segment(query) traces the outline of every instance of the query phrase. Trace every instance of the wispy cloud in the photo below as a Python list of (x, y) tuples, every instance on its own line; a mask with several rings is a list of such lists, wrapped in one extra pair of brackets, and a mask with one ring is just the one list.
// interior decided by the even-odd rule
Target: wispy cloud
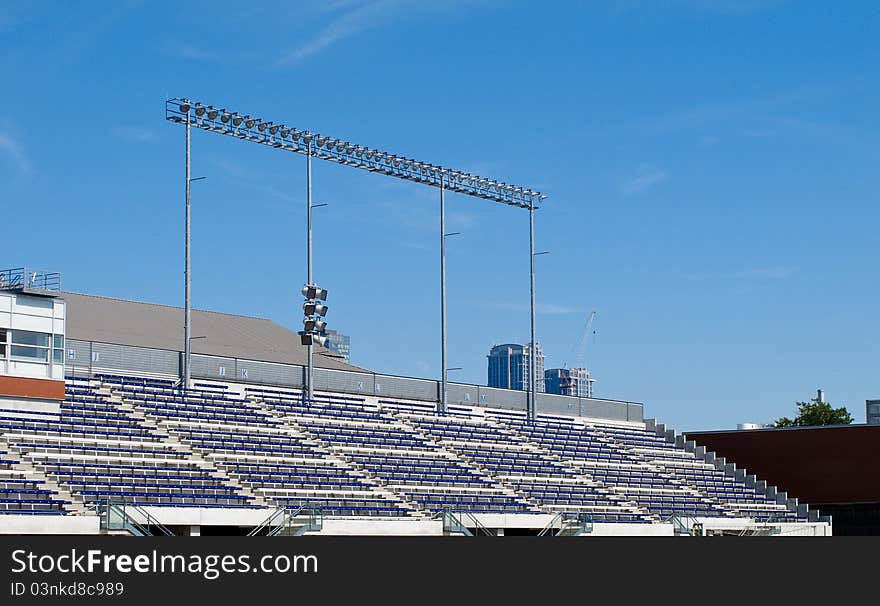
[(634, 195), (642, 193), (650, 189), (660, 183), (666, 180), (668, 176), (666, 172), (658, 167), (650, 164), (643, 164), (638, 167), (634, 174), (625, 179), (621, 186), (621, 192), (625, 195)]
[(174, 57), (191, 60), (207, 62), (220, 60), (225, 55), (202, 48), (190, 45), (171, 44), (164, 47), (164, 52)]
[(796, 268), (780, 266), (743, 270), (737, 272), (733, 272), (733, 277), (737, 278), (771, 280), (782, 280), (791, 276), (796, 272)]
[(768, 266), (748, 269), (712, 271), (700, 272), (686, 272), (680, 275), (685, 278), (692, 280), (744, 280), (775, 281), (784, 280), (792, 276), (797, 272), (797, 268), (786, 266)]
[[(789, 0), (669, 0), (663, 4), (662, 11), (671, 12), (673, 8), (684, 9), (697, 13), (737, 16), (745, 16), (773, 10), (789, 2)], [(617, 0), (616, 7), (620, 10), (626, 11), (641, 10), (658, 7), (658, 3), (654, 0)]]
[(283, 65), (297, 62), (318, 53), (351, 36), (361, 32), (378, 26), (384, 23), (393, 16), (394, 12), (388, 9), (400, 4), (404, 0), (363, 0), (334, 2), (336, 8), (344, 10), (314, 36), (279, 59), (278, 64)]
[(158, 139), (157, 133), (151, 129), (136, 127), (116, 127), (112, 130), (112, 134), (116, 137), (126, 141), (135, 142), (151, 142)]
[(686, 2), (701, 11), (732, 15), (749, 15), (773, 10), (787, 3), (788, 0), (686, 0)]
[[(580, 307), (551, 303), (536, 303), (536, 313), (546, 315), (580, 314), (585, 313), (585, 309)], [(530, 309), (530, 305), (511, 301), (491, 301), (477, 304), (481, 306), (492, 309), (519, 312), (528, 312)]]
[(9, 158), (17, 168), (21, 174), (27, 174), (31, 172), (31, 166), (26, 153), (22, 145), (14, 138), (11, 135), (0, 133), (0, 152)]

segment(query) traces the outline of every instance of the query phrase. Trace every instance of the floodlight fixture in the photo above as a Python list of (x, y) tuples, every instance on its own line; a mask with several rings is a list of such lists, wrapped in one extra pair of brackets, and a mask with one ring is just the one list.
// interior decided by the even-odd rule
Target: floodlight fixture
[(303, 321), (305, 331), (307, 332), (320, 333), (324, 332), (327, 326), (327, 322), (321, 319), (317, 318), (305, 318)]
[[(301, 289), (302, 294), (306, 299), (326, 301), (328, 295), (328, 291), (316, 285), (312, 284), (310, 285), (306, 285)], [(313, 205), (314, 209), (317, 205)]]
[(326, 305), (319, 303), (315, 301), (307, 301), (302, 304), (305, 316), (324, 316), (328, 313), (329, 309)]
[(325, 347), (329, 341), (329, 338), (325, 336), (310, 333), (308, 332), (302, 331), (298, 333), (301, 337), (301, 341), (302, 345), (306, 346), (311, 345), (317, 345)]

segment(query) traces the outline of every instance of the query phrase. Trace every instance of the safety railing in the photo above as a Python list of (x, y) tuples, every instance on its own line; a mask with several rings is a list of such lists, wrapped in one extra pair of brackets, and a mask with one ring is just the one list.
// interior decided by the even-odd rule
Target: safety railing
[(40, 294), (45, 293), (58, 293), (61, 289), (61, 274), (57, 272), (50, 272), (25, 267), (0, 270), (0, 290), (9, 290)]
[(593, 529), (593, 520), (590, 514), (583, 512), (559, 512), (551, 520), (538, 534), (538, 536), (579, 536), (583, 534), (591, 533)]
[(247, 536), (299, 536), (307, 532), (319, 532), (323, 526), (323, 517), (320, 508), (300, 507), (295, 509), (280, 508), (274, 511), (262, 522), (249, 532)]
[(174, 536), (174, 533), (143, 507), (123, 501), (114, 501), (108, 500), (94, 504), (94, 509), (100, 517), (100, 527), (103, 532), (114, 531), (126, 531), (135, 536)]
[(703, 523), (696, 518), (684, 515), (672, 515), (662, 519), (663, 522), (672, 524), (676, 535), (703, 536)]
[(478, 518), (472, 513), (467, 511), (456, 511), (448, 509), (444, 509), (432, 515), (432, 519), (442, 519), (443, 523), (443, 530), (444, 534), (458, 534), (466, 536), (497, 536), (482, 524)]

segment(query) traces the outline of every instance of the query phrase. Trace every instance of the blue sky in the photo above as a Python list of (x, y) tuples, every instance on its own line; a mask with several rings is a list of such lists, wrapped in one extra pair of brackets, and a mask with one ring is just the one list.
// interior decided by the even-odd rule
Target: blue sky
[[(683, 430), (722, 428), (794, 414), (794, 404), (823, 387), (832, 402), (845, 404), (863, 423), (865, 399), (879, 397), (878, 246), (878, 82), (880, 9), (875, 2), (828, 3), (763, 0), (700, 0), (577, 2), (339, 0), (264, 3), (94, 2), (62, 7), (50, 2), (5, 2), (0, 18), (0, 64), (5, 78), (0, 104), (0, 192), (6, 219), (2, 266), (27, 264), (60, 270), (68, 290), (171, 304), (182, 303), (183, 130), (164, 121), (164, 98), (184, 96), (430, 162), (540, 189), (551, 196), (536, 218), (538, 258), (538, 333), (550, 367), (572, 362), (589, 310), (599, 312), (586, 354), (601, 396), (646, 402), (646, 413)], [(438, 199), (436, 190), (324, 163), (315, 163), (316, 212), (315, 276), (330, 292), (329, 325), (351, 335), (353, 363), (385, 372), (434, 377), (439, 375)], [(193, 175), (208, 178), (193, 185), (193, 304), (200, 308), (267, 317), (297, 330), (304, 269), (304, 158), (202, 132), (193, 133)], [(448, 242), (449, 366), (464, 367), (450, 377), (485, 383), (485, 356), (491, 344), (528, 340), (528, 213), (453, 194), (448, 199), (448, 230), (463, 232)]]

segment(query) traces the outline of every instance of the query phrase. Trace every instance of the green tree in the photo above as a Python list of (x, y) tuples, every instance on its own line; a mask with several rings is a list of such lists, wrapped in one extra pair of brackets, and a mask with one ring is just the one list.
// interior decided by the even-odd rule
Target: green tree
[(798, 414), (794, 419), (783, 417), (775, 421), (775, 427), (797, 427), (851, 424), (854, 419), (845, 407), (835, 408), (828, 402), (822, 402), (816, 397), (808, 402), (797, 402)]

